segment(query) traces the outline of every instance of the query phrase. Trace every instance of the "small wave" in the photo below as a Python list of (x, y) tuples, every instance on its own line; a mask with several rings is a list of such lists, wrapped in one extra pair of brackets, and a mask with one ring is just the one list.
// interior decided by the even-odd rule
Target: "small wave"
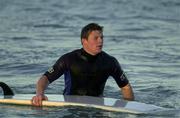
[(162, 6), (167, 7), (176, 7), (180, 6), (180, 2), (178, 1), (168, 0), (170, 1), (162, 1), (161, 4)]
[(14, 36), (16, 37), (12, 37), (12, 40), (26, 40), (31, 38), (23, 36), (22, 37), (18, 37)]
[(35, 12), (44, 10), (41, 8), (36, 7), (38, 8), (33, 7), (35, 8), (27, 8), (23, 9), (26, 11), (30, 11)]
[(150, 36), (146, 37), (144, 36), (130, 35), (121, 35), (123, 36), (118, 36), (118, 38), (129, 39), (138, 39), (138, 40), (142, 39), (142, 40), (155, 39), (153, 40), (161, 39), (161, 37), (157, 36)]
[[(133, 16), (133, 18), (142, 20), (146, 20), (153, 21), (151, 20), (156, 21), (162, 21), (167, 22), (180, 23), (180, 20), (178, 19), (176, 19), (171, 17), (167, 17), (153, 16), (139, 15), (135, 16)], [(132, 18), (132, 17), (131, 16), (131, 18)]]
[(35, 28), (68, 28), (68, 26), (56, 24), (41, 24), (37, 25), (34, 25)]
[(101, 16), (97, 16), (83, 15), (75, 15), (75, 17), (79, 18), (77, 19), (86, 20), (96, 20), (94, 21), (98, 20), (99, 21), (107, 19)]

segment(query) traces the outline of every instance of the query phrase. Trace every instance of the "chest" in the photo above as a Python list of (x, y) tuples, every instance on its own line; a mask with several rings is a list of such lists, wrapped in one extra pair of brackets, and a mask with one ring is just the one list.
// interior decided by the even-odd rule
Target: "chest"
[(102, 78), (103, 76), (107, 76), (108, 74), (108, 70), (110, 69), (110, 65), (104, 64), (106, 63), (102, 60), (98, 60), (90, 62), (89, 61), (79, 60), (73, 60), (75, 61), (71, 64), (70, 69), (71, 75), (76, 78), (83, 78), (83, 79), (87, 78), (85, 79), (90, 78)]

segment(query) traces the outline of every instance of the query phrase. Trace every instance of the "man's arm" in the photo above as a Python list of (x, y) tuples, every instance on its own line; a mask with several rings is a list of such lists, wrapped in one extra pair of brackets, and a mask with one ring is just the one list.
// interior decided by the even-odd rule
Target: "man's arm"
[(48, 99), (44, 94), (44, 92), (47, 87), (49, 83), (48, 78), (46, 76), (42, 76), (38, 81), (36, 85), (36, 97), (35, 95), (32, 99), (32, 105), (37, 106), (42, 106), (42, 100), (48, 100)]
[(127, 85), (121, 88), (122, 94), (124, 99), (127, 100), (134, 100), (134, 96), (132, 88), (130, 84), (127, 84)]

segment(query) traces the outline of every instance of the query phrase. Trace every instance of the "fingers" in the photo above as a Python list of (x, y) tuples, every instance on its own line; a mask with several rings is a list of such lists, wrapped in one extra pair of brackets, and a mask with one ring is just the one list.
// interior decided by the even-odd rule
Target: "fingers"
[(31, 102), (33, 106), (42, 106), (42, 101), (44, 100), (48, 100), (47, 96), (43, 95), (35, 95), (37, 96), (33, 96), (31, 100)]
[(33, 106), (42, 106), (42, 99), (40, 97), (36, 96), (34, 96), (31, 101)]
[(46, 100), (47, 102), (48, 98), (47, 96), (46, 96), (44, 96), (44, 100)]

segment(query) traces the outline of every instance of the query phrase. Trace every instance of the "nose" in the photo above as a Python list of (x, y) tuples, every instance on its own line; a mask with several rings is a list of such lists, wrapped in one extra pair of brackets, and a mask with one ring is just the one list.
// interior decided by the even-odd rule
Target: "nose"
[(98, 43), (103, 43), (103, 38), (102, 37), (98, 37)]

